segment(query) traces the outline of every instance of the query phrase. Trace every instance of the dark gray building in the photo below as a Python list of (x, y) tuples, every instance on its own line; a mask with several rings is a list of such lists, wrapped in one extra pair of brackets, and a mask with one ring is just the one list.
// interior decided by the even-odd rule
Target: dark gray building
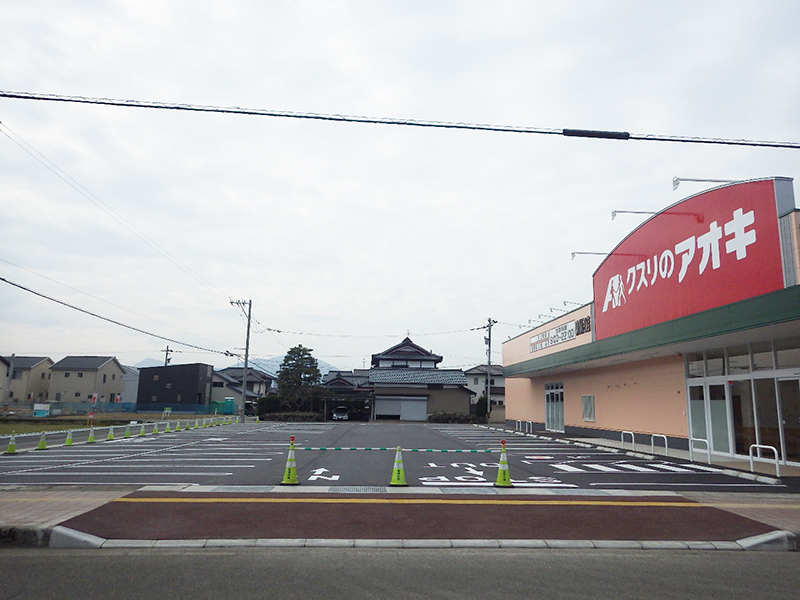
[(141, 368), (139, 374), (139, 385), (137, 399), (137, 411), (151, 412), (171, 408), (176, 411), (192, 411), (201, 406), (208, 406), (211, 400), (213, 369), (211, 365), (199, 363), (195, 364), (175, 365)]

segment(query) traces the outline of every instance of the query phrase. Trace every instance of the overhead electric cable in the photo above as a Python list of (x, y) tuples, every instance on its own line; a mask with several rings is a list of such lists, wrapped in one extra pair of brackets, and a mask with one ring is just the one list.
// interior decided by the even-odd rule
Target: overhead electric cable
[(172, 254), (113, 209), (62, 169), (13, 131), (4, 123), (0, 121), (0, 133), (1, 133), (58, 177), (82, 196), (154, 250), (209, 290), (227, 299), (229, 297)]
[(239, 356), (234, 353), (227, 351), (223, 351), (211, 349), (183, 342), (156, 334), (147, 331), (97, 314), (70, 304), (13, 282), (0, 276), (0, 281), (37, 296), (93, 317), (148, 336), (194, 349), (227, 356)]
[[(332, 334), (314, 333), (291, 331), (281, 330), (264, 326), (257, 322), (264, 329), (255, 333), (260, 333), (269, 332), (283, 334), (322, 337), (347, 338), (360, 338), (365, 339), (376, 338), (399, 337), (403, 334), (362, 335), (354, 334)], [(466, 329), (440, 332), (434, 332), (420, 333), (408, 332), (408, 338), (412, 335), (417, 336), (425, 336), (444, 335), (482, 330), (488, 327), (484, 325), (478, 327)]]
[[(107, 304), (114, 307), (140, 317), (189, 335), (193, 334), (152, 318), (146, 316), (109, 301), (56, 280), (14, 263), (3, 258), (0, 258), (1, 261), (66, 288)], [(196, 336), (201, 339), (205, 339), (210, 342), (214, 343), (213, 340)]]
[(672, 142), (800, 149), (800, 142), (763, 141), (740, 139), (710, 138), (672, 135), (640, 134), (626, 132), (561, 128), (540, 128), (454, 122), (432, 121), (361, 116), (355, 116), (234, 107), (128, 100), (20, 92), (0, 91), (0, 97), (21, 99), (129, 107), (260, 116), (331, 121), (433, 128), (458, 129), (533, 134), (557, 135), (573, 137), (627, 140)]

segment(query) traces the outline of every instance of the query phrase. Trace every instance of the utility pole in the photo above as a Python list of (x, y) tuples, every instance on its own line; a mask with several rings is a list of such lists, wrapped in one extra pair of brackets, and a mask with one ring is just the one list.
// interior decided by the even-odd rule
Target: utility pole
[(491, 338), (492, 326), (498, 322), (488, 317), (488, 326), (487, 324), (488, 336), (484, 338), (487, 346), (487, 362), (485, 384), (485, 394), (487, 401), (487, 414), (491, 414), (491, 398), (490, 394), (491, 388), (490, 382), (491, 374)]
[(246, 341), (244, 361), (244, 367), (242, 381), (242, 422), (244, 422), (246, 401), (247, 397), (247, 381), (248, 371), (249, 349), (251, 318), (252, 300), (246, 301), (242, 300), (231, 301), (231, 304), (238, 306), (243, 309), (247, 304), (247, 309), (246, 314), (247, 318)]
[(165, 361), (164, 366), (167, 367), (171, 359), (170, 358), (170, 354), (175, 350), (171, 350), (167, 344), (167, 346), (165, 350), (163, 350), (165, 353)]

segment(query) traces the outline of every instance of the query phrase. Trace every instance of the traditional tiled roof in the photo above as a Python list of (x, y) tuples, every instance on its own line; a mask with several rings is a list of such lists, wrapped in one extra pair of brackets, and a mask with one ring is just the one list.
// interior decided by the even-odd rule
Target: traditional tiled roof
[(426, 384), (467, 385), (466, 377), (462, 370), (448, 369), (390, 368), (374, 368), (370, 370), (369, 379), (370, 383), (392, 384)]
[(358, 369), (353, 371), (329, 371), (324, 377), (322, 383), (324, 385), (329, 386), (338, 380), (354, 387), (358, 387), (369, 383), (369, 370), (363, 369)]
[(442, 356), (436, 355), (412, 342), (410, 338), (406, 337), (402, 342), (382, 352), (372, 355), (372, 365), (376, 366), (381, 359), (386, 360), (432, 360), (437, 364), (443, 360)]
[(57, 370), (86, 371), (97, 370), (110, 361), (116, 361), (115, 357), (81, 356), (67, 356), (50, 367), (51, 370)]
[[(465, 371), (465, 375), (486, 375), (487, 365), (483, 364), (469, 369)], [(491, 367), (491, 375), (501, 376), (503, 373), (503, 369), (502, 365), (492, 364)]]
[[(248, 381), (257, 380), (265, 381), (276, 379), (275, 375), (269, 373), (258, 369), (253, 368), (248, 366)], [(243, 376), (244, 368), (242, 367), (228, 367), (217, 372), (226, 374), (237, 379), (240, 382)]]
[[(41, 362), (51, 360), (47, 357), (36, 357), (14, 356), (13, 361), (14, 370), (28, 370), (41, 363)], [(11, 363), (13, 357), (2, 357), (7, 364)]]

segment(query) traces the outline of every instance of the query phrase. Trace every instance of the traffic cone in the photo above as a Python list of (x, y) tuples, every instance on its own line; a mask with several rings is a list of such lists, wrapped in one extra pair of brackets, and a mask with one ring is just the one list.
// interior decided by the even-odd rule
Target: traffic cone
[(46, 439), (46, 434), (43, 432), (40, 437), (40, 439), (38, 445), (36, 449), (39, 450), (44, 450), (47, 448)]
[(179, 432), (181, 431), (180, 420), (177, 420), (176, 425), (174, 430), (175, 432)]
[(146, 434), (146, 430), (144, 422), (143, 424), (142, 422), (138, 436), (145, 436)]
[(154, 425), (154, 430), (153, 428), (152, 434), (158, 434), (160, 433), (158, 428), (158, 424), (157, 421)]
[(91, 427), (89, 433), (86, 444), (87, 443), (95, 443), (95, 436), (94, 429), (95, 428)]
[(290, 439), (290, 445), (283, 479), (280, 485), (299, 485), (297, 474), (295, 453), (294, 448), (294, 435)]
[(396, 452), (390, 485), (391, 486), (407, 486), (404, 473), (404, 470), (400, 446), (397, 446)]
[(66, 438), (64, 445), (67, 446), (72, 446), (73, 444), (73, 439), (72, 430), (68, 430)]
[(123, 437), (124, 439), (128, 439), (131, 438), (130, 425), (126, 426), (125, 432)]
[(199, 419), (196, 419), (194, 424), (193, 429), (195, 429), (199, 428)]
[(114, 429), (112, 425), (109, 429), (106, 439), (106, 441), (113, 441), (114, 439)]
[(12, 433), (11, 437), (10, 435), (8, 446), (6, 452), (5, 450), (5, 454), (14, 454), (17, 452), (16, 450), (15, 433)]
[(499, 462), (499, 467), (495, 487), (514, 487), (511, 482), (505, 446), (505, 440), (501, 440), (501, 454)]
[(164, 432), (166, 433), (170, 433), (172, 432), (169, 421), (168, 422), (167, 420), (166, 425)]

